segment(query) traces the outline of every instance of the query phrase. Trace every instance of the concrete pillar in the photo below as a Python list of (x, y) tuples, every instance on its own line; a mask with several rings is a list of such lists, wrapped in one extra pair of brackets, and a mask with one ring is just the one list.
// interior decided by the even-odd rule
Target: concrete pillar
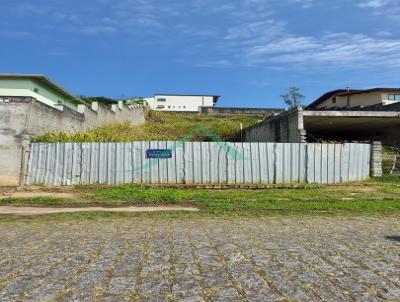
[(92, 102), (91, 105), (91, 109), (94, 111), (98, 111), (99, 107), (99, 103), (97, 102)]
[(121, 110), (123, 110), (124, 105), (123, 102), (124, 101), (118, 101), (118, 108)]
[(299, 139), (300, 144), (301, 143), (306, 143), (306, 137), (307, 133), (304, 126), (304, 117), (303, 108), (300, 106), (298, 106), (297, 109), (298, 114), (297, 123)]
[(20, 172), (21, 170), (19, 182), (20, 187), (24, 186), (26, 182), (27, 173), (28, 165), (28, 160), (30, 149), (30, 147), (31, 141), (29, 136), (25, 134), (22, 138), (21, 147), (21, 167)]
[(81, 104), (77, 106), (77, 111), (82, 114), (85, 112), (86, 106), (82, 104)]
[(371, 173), (371, 177), (382, 177), (383, 175), (382, 162), (382, 143), (379, 141), (375, 141), (372, 143), (371, 154), (371, 165), (370, 169)]

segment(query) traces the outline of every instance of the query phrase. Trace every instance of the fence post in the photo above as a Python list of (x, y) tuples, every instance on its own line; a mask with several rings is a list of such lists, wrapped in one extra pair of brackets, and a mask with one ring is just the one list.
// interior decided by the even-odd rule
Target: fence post
[(30, 144), (31, 142), (29, 138), (30, 137), (24, 136), (21, 145), (21, 162), (20, 173), (19, 186), (22, 187), (26, 184), (27, 175), (28, 169), (28, 165), (30, 150)]
[(372, 143), (371, 150), (371, 156), (370, 171), (371, 177), (381, 177), (383, 176), (382, 163), (382, 143), (379, 141), (375, 141)]
[(310, 183), (309, 180), (309, 149), (309, 144), (307, 143), (305, 143), (305, 159), (304, 157), (305, 165), (305, 177), (304, 179), (305, 183)]

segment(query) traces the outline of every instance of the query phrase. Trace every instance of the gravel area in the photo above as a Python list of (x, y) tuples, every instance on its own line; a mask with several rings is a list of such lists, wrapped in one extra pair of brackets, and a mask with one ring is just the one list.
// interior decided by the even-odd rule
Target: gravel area
[(187, 219), (109, 218), (89, 220), (22, 220), (0, 222), (0, 301), (238, 301), (400, 301), (400, 217), (372, 217), (281, 217), (218, 219)]

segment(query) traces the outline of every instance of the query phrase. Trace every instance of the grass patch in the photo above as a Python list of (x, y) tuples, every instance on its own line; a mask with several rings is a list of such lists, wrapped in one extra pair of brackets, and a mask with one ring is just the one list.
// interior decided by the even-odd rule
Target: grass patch
[(41, 206), (50, 206), (48, 207), (57, 206), (63, 206), (67, 203), (72, 202), (76, 203), (76, 201), (62, 198), (52, 197), (39, 197), (23, 198), (19, 198), (10, 197), (6, 198), (0, 199), (0, 205), (11, 205), (28, 206), (32, 206), (36, 205)]
[(97, 203), (105, 203), (109, 204), (114, 202), (130, 204), (185, 204), (190, 203), (201, 208), (202, 212), (206, 212), (210, 214), (227, 214), (237, 215), (275, 211), (294, 212), (371, 212), (383, 212), (400, 211), (400, 200), (397, 187), (388, 182), (385, 186), (376, 184), (369, 186), (356, 186), (336, 188), (332, 187), (313, 188), (248, 190), (242, 189), (219, 190), (205, 189), (179, 189), (169, 188), (143, 187), (132, 185), (127, 185), (99, 188), (87, 186), (82, 186), (77, 189), (89, 199)]
[(386, 174), (382, 176), (384, 177), (378, 178), (374, 178), (373, 181), (379, 183), (383, 185), (389, 185), (393, 187), (393, 185), (400, 186), (400, 175), (390, 175)]
[[(146, 111), (146, 123), (134, 126), (128, 123), (118, 123), (106, 125), (95, 129), (73, 133), (59, 132), (52, 132), (33, 138), (37, 142), (118, 142), (141, 141), (164, 141), (168, 140), (173, 141), (180, 139), (200, 125), (204, 126), (212, 132), (216, 134), (223, 140), (229, 141), (233, 139), (240, 129), (241, 122), (244, 128), (251, 126), (261, 120), (263, 116), (247, 116), (243, 115), (225, 116), (212, 116), (193, 114), (174, 113), (153, 111)], [(195, 141), (206, 141), (210, 139), (203, 133), (200, 132), (195, 134), (188, 140)]]
[(141, 204), (174, 204), (181, 203), (188, 200), (187, 190), (152, 188), (145, 188), (133, 185), (123, 185), (112, 187), (91, 189), (90, 186), (86, 188), (81, 186), (82, 193), (86, 191), (87, 197), (92, 200), (96, 200), (98, 202), (116, 201), (128, 203)]
[(94, 206), (113, 207), (139, 205), (190, 205), (200, 208), (200, 212), (183, 213), (100, 213), (56, 214), (57, 217), (111, 217), (138, 217), (170, 217), (237, 216), (249, 216), (294, 214), (298, 215), (309, 214), (327, 214), (331, 215), (340, 214), (400, 214), (400, 177), (387, 176), (382, 179), (375, 179), (360, 185), (345, 185), (337, 187), (333, 186), (278, 189), (263, 189), (259, 190), (237, 189), (220, 190), (212, 189), (192, 189), (145, 187), (136, 185), (104, 186), (76, 186), (72, 191), (69, 187), (68, 192), (73, 191), (77, 198), (59, 198), (45, 197), (23, 198), (8, 198), (0, 200), (0, 204), (14, 205), (61, 206), (65, 207)]

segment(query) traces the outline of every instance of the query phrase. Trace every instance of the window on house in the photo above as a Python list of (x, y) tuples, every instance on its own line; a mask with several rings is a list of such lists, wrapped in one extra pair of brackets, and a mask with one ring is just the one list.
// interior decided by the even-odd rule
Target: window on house
[(187, 106), (183, 106), (184, 110), (186, 107)]
[(168, 106), (169, 110), (171, 107), (172, 106)]
[(157, 102), (166, 102), (166, 98), (157, 98)]
[(163, 109), (166, 107), (163, 105), (159, 105), (158, 104), (157, 109)]
[(34, 92), (37, 93), (39, 93), (40, 89), (39, 91), (39, 88), (34, 88)]
[(400, 101), (400, 94), (388, 94), (388, 100), (396, 101)]
[(332, 103), (335, 104), (336, 104), (336, 98), (335, 96), (332, 100)]

